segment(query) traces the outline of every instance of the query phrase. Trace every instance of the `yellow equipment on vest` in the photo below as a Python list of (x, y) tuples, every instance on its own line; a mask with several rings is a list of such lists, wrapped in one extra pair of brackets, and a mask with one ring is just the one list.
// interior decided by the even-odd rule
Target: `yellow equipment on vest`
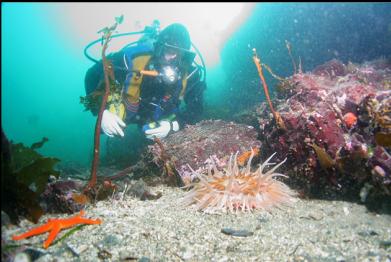
[[(127, 92), (125, 95), (128, 103), (133, 105), (138, 106), (140, 99), (140, 89), (143, 78), (144, 75), (149, 76), (155, 77), (160, 76), (158, 72), (154, 70), (145, 70), (146, 65), (147, 65), (151, 58), (151, 55), (141, 55), (136, 57), (132, 60), (133, 64), (132, 73), (133, 74), (128, 87), (124, 87)], [(107, 103), (109, 104), (109, 111), (116, 114), (123, 120), (126, 118), (126, 113), (125, 106), (122, 100), (123, 98), (121, 94), (114, 93), (109, 95)], [(185, 92), (187, 84), (187, 74), (186, 72), (182, 79), (182, 89), (180, 93), (180, 99), (183, 99)]]

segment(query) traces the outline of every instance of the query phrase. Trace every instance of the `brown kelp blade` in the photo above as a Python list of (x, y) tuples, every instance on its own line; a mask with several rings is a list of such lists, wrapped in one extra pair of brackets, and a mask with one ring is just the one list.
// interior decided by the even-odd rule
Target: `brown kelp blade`
[(320, 164), (323, 169), (327, 169), (332, 167), (333, 165), (334, 167), (335, 162), (331, 157), (324, 149), (320, 147), (315, 144), (310, 144), (311, 147), (313, 147), (316, 153)]

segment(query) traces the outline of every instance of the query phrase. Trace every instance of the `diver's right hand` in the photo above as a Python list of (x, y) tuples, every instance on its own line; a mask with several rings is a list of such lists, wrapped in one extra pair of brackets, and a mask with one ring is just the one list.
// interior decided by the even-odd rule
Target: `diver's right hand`
[(113, 113), (108, 110), (104, 110), (102, 117), (101, 127), (103, 131), (107, 136), (112, 137), (115, 135), (124, 136), (124, 132), (123, 132), (122, 128), (126, 127), (126, 125), (117, 115)]

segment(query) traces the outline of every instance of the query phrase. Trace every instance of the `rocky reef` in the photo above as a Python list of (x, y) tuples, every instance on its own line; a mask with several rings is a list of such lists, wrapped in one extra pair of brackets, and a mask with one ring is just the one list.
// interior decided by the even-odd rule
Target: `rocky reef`
[(279, 129), (265, 103), (248, 112), (235, 116), (236, 121), (252, 124), (256, 123), (263, 146), (261, 152), (265, 156), (277, 151), (277, 156), (288, 159), (286, 166), (289, 171), (289, 176), (296, 186), (306, 195), (359, 195), (364, 202), (369, 194), (391, 196), (391, 156), (390, 152), (391, 124), (391, 62), (383, 59), (358, 65), (351, 63), (346, 65), (337, 60), (332, 60), (316, 68), (311, 72), (295, 74), (279, 83), (278, 90), (278, 98), (274, 103), (286, 126), (286, 130)]
[(85, 196), (81, 194), (85, 185), (85, 182), (80, 180), (73, 179), (71, 180), (54, 180), (47, 185), (44, 192), (40, 195), (41, 204), (46, 212), (51, 213), (67, 213), (71, 214), (81, 210), (85, 207), (85, 203), (88, 202)]
[[(226, 166), (230, 155), (237, 152), (241, 155), (249, 150), (261, 147), (261, 143), (257, 138), (258, 134), (254, 127), (220, 120), (206, 120), (200, 122), (195, 125), (188, 125), (183, 129), (161, 140), (162, 147), (174, 168), (181, 178), (185, 185), (193, 180), (191, 168), (196, 171), (201, 173), (206, 170), (211, 157), (218, 167)], [(162, 161), (162, 148), (156, 143), (148, 148), (152, 154), (156, 164), (161, 166), (168, 161)]]
[[(126, 192), (129, 179), (143, 178), (148, 184), (165, 183), (177, 186), (189, 185), (195, 178), (193, 170), (197, 173), (207, 173), (207, 169), (211, 163), (221, 170), (226, 167), (231, 155), (237, 153), (239, 165), (246, 162), (253, 149), (257, 157), (253, 160), (263, 161), (275, 152), (274, 162), (280, 162), (287, 158), (280, 171), (290, 177), (283, 181), (299, 192), (304, 197), (321, 197), (349, 196), (364, 202), (375, 201), (380, 197), (391, 197), (391, 156), (390, 152), (391, 122), (391, 65), (389, 61), (379, 60), (358, 65), (350, 63), (346, 65), (337, 60), (332, 60), (306, 73), (298, 73), (281, 81), (278, 87), (277, 97), (273, 103), (286, 128), (278, 125), (266, 102), (234, 116), (231, 122), (220, 120), (204, 120), (194, 125), (190, 125), (149, 146), (138, 163), (117, 173), (113, 170), (102, 171), (102, 179), (116, 187), (116, 192)], [(81, 192), (81, 185), (72, 181), (63, 181), (59, 180), (49, 183), (41, 198), (46, 212), (76, 212), (89, 201)], [(76, 171), (70, 171), (74, 176)]]

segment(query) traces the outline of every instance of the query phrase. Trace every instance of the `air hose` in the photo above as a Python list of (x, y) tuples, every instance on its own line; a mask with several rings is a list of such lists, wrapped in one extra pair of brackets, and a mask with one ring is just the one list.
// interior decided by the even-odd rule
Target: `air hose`
[(192, 46), (195, 50), (200, 58), (202, 64), (202, 68), (204, 75), (204, 81), (206, 78), (206, 68), (204, 60), (200, 52), (196, 46), (192, 43), (191, 44)]
[[(100, 62), (99, 61), (92, 57), (88, 54), (88, 49), (97, 43), (101, 42), (102, 40), (101, 38), (94, 41), (93, 41), (87, 45), (84, 49), (84, 55), (90, 60), (96, 63)], [(145, 30), (142, 31), (134, 32), (123, 33), (121, 34), (112, 35), (111, 38), (117, 38), (117, 37), (133, 35), (142, 34), (148, 32)]]
[[(117, 34), (111, 36), (111, 38), (115, 38), (125, 36), (135, 35), (142, 34), (152, 34), (152, 35), (156, 33), (157, 32), (150, 28), (152, 27), (147, 27), (142, 31), (132, 32)], [(100, 62), (99, 61), (91, 56), (88, 52), (89, 48), (90, 48), (94, 45), (100, 42), (102, 42), (102, 38), (100, 38), (89, 43), (84, 49), (84, 55), (90, 60), (96, 63)], [(202, 65), (202, 69), (204, 76), (204, 81), (206, 78), (206, 68), (204, 60), (200, 52), (196, 46), (192, 42), (191, 44), (192, 46), (200, 58)], [(140, 41), (136, 41), (126, 45), (123, 49)]]

